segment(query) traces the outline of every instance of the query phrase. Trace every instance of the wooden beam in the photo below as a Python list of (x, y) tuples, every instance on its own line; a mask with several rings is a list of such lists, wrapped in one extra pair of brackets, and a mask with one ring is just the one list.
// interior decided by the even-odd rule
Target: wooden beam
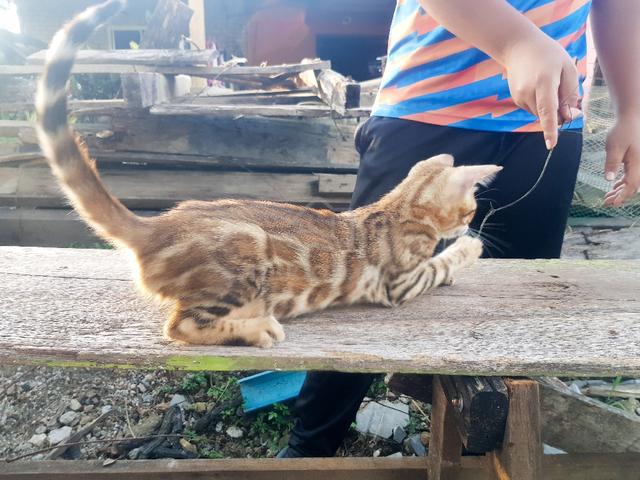
[[(321, 205), (337, 207), (348, 205), (350, 199), (343, 197), (335, 200), (330, 204), (325, 198), (315, 194), (317, 177), (311, 173), (286, 174), (216, 171), (175, 171), (141, 170), (132, 168), (123, 170), (103, 169), (102, 177), (107, 186), (124, 204), (133, 209), (159, 210), (172, 207), (178, 202), (191, 199), (210, 200), (218, 198), (248, 198), (286, 202), (305, 205)], [(59, 187), (47, 166), (25, 168), (5, 167), (0, 169), (0, 206), (24, 207), (65, 208), (68, 203), (60, 192)]]
[[(103, 466), (103, 461), (51, 461), (5, 463), (0, 470), (0, 480), (159, 480), (187, 480), (211, 478), (218, 480), (317, 480), (400, 480), (425, 480), (426, 458), (351, 458), (277, 459), (171, 460), (120, 460), (109, 466)], [(590, 455), (561, 455), (545, 456), (543, 480), (636, 480), (640, 455)], [(460, 466), (453, 476), (453, 480), (490, 480), (485, 457), (463, 457)]]
[(351, 80), (332, 70), (327, 69), (317, 72), (317, 80), (319, 95), (322, 100), (333, 110), (344, 116), (349, 109), (356, 109), (360, 107), (360, 84)]
[[(166, 312), (138, 295), (133, 287), (129, 261), (126, 252), (1, 247), (0, 252), (0, 332), (0, 363), (101, 366), (166, 367), (193, 370), (263, 370), (276, 369), (424, 373), (443, 373), (453, 375), (515, 375), (608, 376), (640, 374), (640, 360), (635, 347), (640, 341), (639, 261), (484, 261), (462, 272), (455, 287), (438, 289), (394, 310), (368, 306), (331, 310), (284, 322), (287, 340), (272, 349), (190, 346), (167, 342), (161, 334)], [(171, 188), (171, 181), (161, 180), (165, 188)], [(487, 290), (486, 279), (491, 277), (491, 288)], [(610, 339), (617, 330), (625, 333)], [(562, 342), (558, 342), (558, 331), (562, 331)], [(131, 188), (141, 188), (136, 180)]]
[(506, 387), (501, 377), (447, 376), (440, 377), (448, 401), (452, 404), (457, 428), (465, 448), (469, 452), (477, 454), (486, 453), (495, 449), (502, 443), (507, 417), (509, 400)]
[(543, 480), (542, 472), (543, 448), (541, 437), (539, 390), (538, 384), (531, 380), (507, 380), (506, 384), (509, 392), (509, 408), (503, 444), (501, 449), (491, 453), (489, 457), (492, 464), (496, 480)]
[[(216, 50), (178, 50), (177, 45), (170, 48), (159, 47), (148, 49), (96, 50), (78, 50), (74, 61), (76, 65), (117, 65), (163, 67), (184, 67), (207, 66), (217, 52)], [(48, 51), (42, 50), (28, 57), (28, 65), (43, 65)], [(189, 9), (183, 3), (181, 8)]]
[(543, 442), (571, 453), (593, 453), (610, 452), (615, 453), (640, 452), (640, 417), (570, 390), (559, 380), (552, 378), (540, 378)]
[(241, 105), (237, 104), (231, 105), (209, 105), (182, 103), (169, 103), (153, 106), (149, 112), (154, 115), (204, 116), (222, 116), (226, 117), (245, 116), (276, 117), (301, 117), (312, 118), (337, 116), (348, 117), (367, 117), (370, 112), (359, 108), (346, 110), (342, 115), (323, 104), (313, 105)]
[(452, 480), (456, 478), (461, 461), (462, 443), (456, 428), (456, 422), (454, 408), (446, 396), (441, 376), (433, 376), (433, 396), (431, 420), (431, 435), (429, 443), (428, 464), (428, 480)]
[[(206, 43), (207, 41), (206, 34), (205, 11), (204, 0), (189, 0), (189, 7), (194, 11), (189, 26), (189, 37), (192, 44), (191, 48), (193, 49), (206, 48)], [(193, 92), (196, 93), (205, 89), (207, 85), (207, 81), (204, 79), (198, 78), (194, 80), (193, 88)]]
[[(252, 66), (217, 66), (161, 65), (142, 63), (134, 63), (141, 60), (136, 59), (123, 63), (103, 63), (99, 61), (90, 62), (89, 64), (81, 63), (75, 63), (72, 72), (76, 74), (107, 73), (119, 74), (126, 73), (158, 73), (166, 75), (180, 75), (180, 74), (210, 78), (256, 77), (265, 78), (276, 76), (284, 76), (295, 75), (303, 71), (329, 67), (331, 62), (323, 61), (317, 61), (313, 63), (258, 67)], [(40, 75), (45, 68), (40, 63), (31, 65), (0, 65), (0, 75)], [(114, 52), (139, 52), (139, 50), (118, 50)], [(94, 51), (106, 54), (112, 53), (109, 51)], [(109, 61), (109, 58), (102, 58), (103, 61)], [(117, 56), (112, 61), (117, 61)], [(79, 53), (85, 52), (82, 49)]]
[(338, 195), (346, 195), (350, 197), (354, 191), (357, 175), (319, 174), (318, 175), (319, 182), (318, 187), (318, 194), (323, 195), (331, 196)]

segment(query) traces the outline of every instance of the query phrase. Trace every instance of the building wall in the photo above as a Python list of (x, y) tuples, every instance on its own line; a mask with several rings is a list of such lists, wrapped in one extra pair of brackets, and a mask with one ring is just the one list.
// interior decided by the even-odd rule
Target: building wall
[[(96, 4), (96, 0), (54, 0), (47, 2), (40, 0), (16, 0), (22, 32), (48, 43), (56, 32), (66, 22), (89, 6)], [(152, 13), (157, 0), (137, 0), (128, 2), (127, 8), (112, 21), (108, 27), (102, 27), (96, 31), (88, 43), (88, 48), (101, 49), (106, 49), (111, 47), (110, 28), (139, 27), (146, 25), (148, 16)]]

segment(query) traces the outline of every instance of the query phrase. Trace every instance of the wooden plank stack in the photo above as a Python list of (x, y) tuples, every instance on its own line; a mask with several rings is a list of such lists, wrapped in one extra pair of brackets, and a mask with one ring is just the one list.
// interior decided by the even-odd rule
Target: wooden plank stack
[[(80, 51), (73, 72), (96, 74), (121, 74), (123, 98), (92, 100), (71, 100), (69, 106), (75, 129), (81, 133), (109, 186), (130, 208), (158, 211), (190, 198), (207, 199), (239, 197), (291, 202), (297, 204), (341, 210), (348, 207), (358, 160), (353, 144), (353, 136), (358, 123), (369, 115), (369, 107), (360, 108), (360, 85), (331, 70), (329, 61), (307, 60), (299, 64), (266, 66), (243, 66), (243, 59), (234, 59), (222, 65), (211, 65), (218, 54), (212, 50), (191, 51), (159, 49), (99, 51), (86, 50)], [(0, 120), (0, 136), (12, 138), (0, 153), (0, 244), (38, 245), (36, 231), (15, 231), (25, 213), (14, 209), (54, 209), (60, 213), (56, 221), (61, 221), (68, 212), (66, 202), (41, 158), (33, 122), (33, 82), (21, 80), (26, 90), (17, 96), (15, 89), (0, 89), (0, 114), (20, 120)], [(28, 56), (26, 65), (0, 65), (0, 76), (7, 84), (42, 73), (45, 51)], [(191, 77), (207, 78), (213, 84), (201, 91), (192, 92)], [(63, 245), (68, 239), (58, 241), (54, 230), (51, 245)]]

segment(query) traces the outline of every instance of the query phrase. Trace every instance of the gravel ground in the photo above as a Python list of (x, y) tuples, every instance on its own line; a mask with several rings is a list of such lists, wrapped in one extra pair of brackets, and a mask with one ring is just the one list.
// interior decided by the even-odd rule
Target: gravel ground
[[(293, 423), (293, 416), (288, 406), (282, 404), (258, 413), (246, 414), (242, 412), (236, 373), (205, 373), (189, 374), (173, 371), (141, 371), (98, 369), (64, 369), (41, 367), (6, 367), (0, 367), (0, 458), (11, 458), (45, 448), (81, 429), (107, 411), (112, 412), (81, 440), (84, 445), (67, 450), (63, 458), (83, 459), (136, 458), (139, 448), (131, 452), (131, 445), (95, 441), (100, 440), (155, 435), (163, 417), (174, 403), (178, 404), (181, 418), (179, 432), (184, 438), (181, 445), (175, 445), (181, 453), (192, 450), (194, 456), (211, 458), (273, 457), (287, 442), (287, 434)], [(338, 453), (339, 456), (383, 456), (401, 452), (409, 455), (414, 453), (408, 445), (360, 433), (351, 429)], [(411, 402), (411, 422), (407, 430), (428, 440), (428, 419), (421, 414), (430, 410), (427, 405)], [(380, 380), (372, 388), (368, 401), (385, 399), (399, 401)], [(216, 407), (221, 407), (205, 432), (196, 433), (198, 421)], [(24, 458), (34, 460), (46, 460), (49, 451)], [(409, 403), (409, 397), (403, 397), (402, 402)]]

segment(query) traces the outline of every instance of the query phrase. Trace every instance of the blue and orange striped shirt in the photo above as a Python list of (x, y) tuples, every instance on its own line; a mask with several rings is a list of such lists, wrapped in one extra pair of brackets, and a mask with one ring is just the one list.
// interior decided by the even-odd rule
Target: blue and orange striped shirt
[[(497, 62), (481, 51), (453, 35), (428, 15), (417, 0), (398, 0), (389, 37), (387, 64), (372, 114), (376, 116), (402, 118), (426, 123), (479, 130), (521, 132), (542, 130), (535, 116), (517, 107), (511, 98), (504, 70)], [(580, 75), (580, 92), (586, 72), (586, 23), (592, 0), (505, 0), (537, 25), (542, 31), (561, 44), (577, 64)], [(582, 128), (582, 119), (575, 119), (570, 128)]]

